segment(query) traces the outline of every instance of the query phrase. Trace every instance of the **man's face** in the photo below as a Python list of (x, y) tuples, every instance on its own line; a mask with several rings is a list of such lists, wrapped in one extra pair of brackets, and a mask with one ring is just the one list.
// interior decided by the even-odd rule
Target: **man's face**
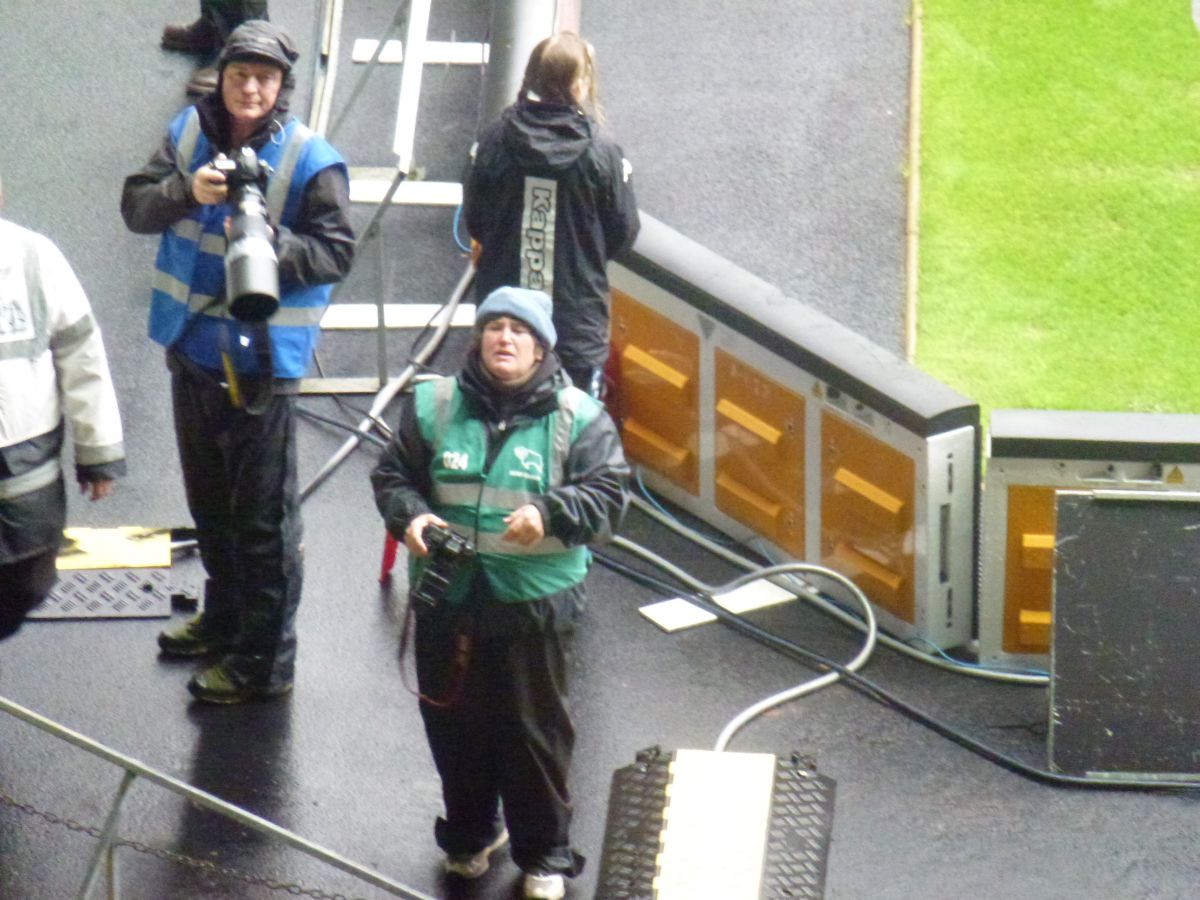
[(222, 80), (222, 97), (224, 104), (235, 124), (244, 128), (255, 124), (269, 114), (274, 107), (284, 78), (282, 69), (270, 63), (247, 61), (233, 61), (225, 67)]
[(490, 320), (483, 326), (480, 348), (483, 365), (493, 378), (504, 384), (519, 384), (528, 378), (543, 358), (544, 352), (528, 325), (519, 319), (502, 316)]

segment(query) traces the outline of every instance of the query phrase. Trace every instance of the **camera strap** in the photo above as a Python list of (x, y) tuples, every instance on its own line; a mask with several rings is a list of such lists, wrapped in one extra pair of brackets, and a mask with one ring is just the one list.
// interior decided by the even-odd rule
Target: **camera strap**
[(441, 697), (429, 697), (409, 683), (407, 672), (403, 664), (411, 637), (416, 616), (414, 605), (410, 598), (406, 611), (400, 639), (399, 657), (402, 683), (407, 691), (420, 701), (436, 708), (445, 709), (453, 706), (460, 698), (464, 688), (472, 654), (473, 638), (469, 628), (460, 626), (452, 630), (453, 652), (453, 664), (452, 681), (449, 687)]
[(230, 339), (231, 329), (222, 329), (220, 353), (225, 377), (225, 385), (232, 405), (252, 415), (260, 415), (267, 409), (274, 393), (274, 372), (270, 341), (269, 327), (266, 322), (241, 324), (254, 351), (258, 371), (256, 375), (249, 377), (244, 373), (239, 374), (234, 363)]

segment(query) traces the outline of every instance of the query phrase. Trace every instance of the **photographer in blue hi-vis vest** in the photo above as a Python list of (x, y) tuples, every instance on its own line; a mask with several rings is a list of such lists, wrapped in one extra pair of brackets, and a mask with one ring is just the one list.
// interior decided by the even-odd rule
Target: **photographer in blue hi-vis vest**
[[(164, 346), (171, 375), (176, 434), (188, 502), (207, 576), (201, 615), (158, 636), (163, 656), (219, 658), (216, 663), (192, 676), (187, 688), (201, 702), (228, 703), (279, 696), (292, 688), (296, 647), (295, 619), (302, 588), (301, 529), (296, 469), (294, 406), (300, 380), (309, 367), (332, 286), (349, 272), (354, 249), (346, 165), (337, 151), (287, 112), (298, 52), (289, 34), (267, 21), (249, 20), (228, 36), (218, 60), (218, 88), (173, 119), (159, 148), (142, 169), (125, 180), (121, 206), (124, 221), (134, 233), (161, 234), (150, 307), (150, 337)], [(244, 316), (225, 279), (235, 257), (273, 283)]]

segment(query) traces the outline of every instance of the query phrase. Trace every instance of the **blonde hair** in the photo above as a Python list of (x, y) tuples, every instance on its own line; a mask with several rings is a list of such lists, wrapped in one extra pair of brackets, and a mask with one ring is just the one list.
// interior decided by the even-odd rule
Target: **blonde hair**
[[(560, 32), (539, 42), (532, 51), (527, 64), (518, 100), (531, 94), (540, 101), (573, 106), (579, 105), (599, 122), (603, 122), (603, 110), (600, 103), (598, 82), (592, 45), (573, 32)], [(576, 83), (582, 84), (582, 97), (577, 99), (574, 92)]]

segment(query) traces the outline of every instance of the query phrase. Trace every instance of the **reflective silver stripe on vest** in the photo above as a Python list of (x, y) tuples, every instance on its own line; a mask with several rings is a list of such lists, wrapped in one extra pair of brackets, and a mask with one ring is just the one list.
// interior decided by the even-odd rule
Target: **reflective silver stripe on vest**
[(201, 231), (201, 224), (194, 219), (185, 218), (169, 226), (171, 232), (181, 239), (194, 243), (198, 242), (201, 252), (218, 257), (223, 259), (227, 248), (227, 238), (222, 234)]
[(452, 531), (461, 537), (473, 542), (475, 537), (474, 530), (467, 526), (451, 522), (447, 524)]
[(327, 308), (325, 305), (319, 306), (295, 307), (281, 305), (268, 321), (271, 326), (304, 327), (319, 324)]
[(60, 466), (58, 458), (48, 461), (37, 467), (20, 475), (7, 478), (0, 480), (0, 500), (9, 499), (27, 494), (51, 484), (56, 481), (60, 473)]
[[(226, 304), (215, 305), (213, 296), (199, 293), (190, 293), (186, 284), (160, 270), (155, 270), (153, 288), (169, 296), (181, 304), (186, 304), (190, 312), (203, 312), (208, 315), (219, 318), (231, 318)], [(326, 306), (297, 307), (281, 306), (269, 320), (269, 324), (292, 327), (305, 327), (319, 323), (326, 310)]]
[(176, 161), (177, 169), (186, 176), (190, 173), (190, 164), (195, 151), (200, 133), (200, 124), (198, 112), (194, 106), (189, 108), (187, 117), (176, 148)]
[(188, 285), (183, 282), (156, 268), (153, 281), (153, 289), (163, 293), (180, 303), (188, 306), (190, 312), (197, 312), (204, 310), (213, 315), (221, 315), (220, 311), (214, 308), (214, 297), (210, 295), (191, 293)]
[(448, 428), (451, 408), (451, 402), (454, 396), (456, 388), (456, 379), (452, 377), (446, 377), (435, 383), (434, 392), (436, 435), (445, 434)]
[(519, 556), (537, 556), (561, 554), (567, 552), (568, 548), (558, 538), (546, 537), (531, 545), (526, 545), (503, 540), (501, 534), (479, 533), (475, 539), (477, 549), (480, 553), (491, 554), (501, 554)]
[(282, 156), (268, 184), (266, 199), (271, 222), (280, 223), (283, 214), (297, 162), (305, 145), (314, 133), (301, 123), (296, 122)]
[(572, 390), (559, 391), (559, 413), (552, 441), (549, 481), (551, 487), (560, 486), (563, 482), (563, 471), (570, 448), (571, 437), (580, 395)]
[(460, 536), (473, 542), (480, 553), (520, 556), (539, 556), (561, 554), (571, 550), (558, 538), (546, 537), (532, 545), (524, 545), (503, 540), (501, 534), (477, 533), (470, 527), (455, 523), (449, 523), (450, 529)]
[(433, 486), (433, 499), (438, 503), (457, 506), (486, 506), (494, 508), (514, 510), (532, 501), (536, 494), (520, 491), (498, 489), (485, 486), (481, 487), (479, 483), (438, 483)]

